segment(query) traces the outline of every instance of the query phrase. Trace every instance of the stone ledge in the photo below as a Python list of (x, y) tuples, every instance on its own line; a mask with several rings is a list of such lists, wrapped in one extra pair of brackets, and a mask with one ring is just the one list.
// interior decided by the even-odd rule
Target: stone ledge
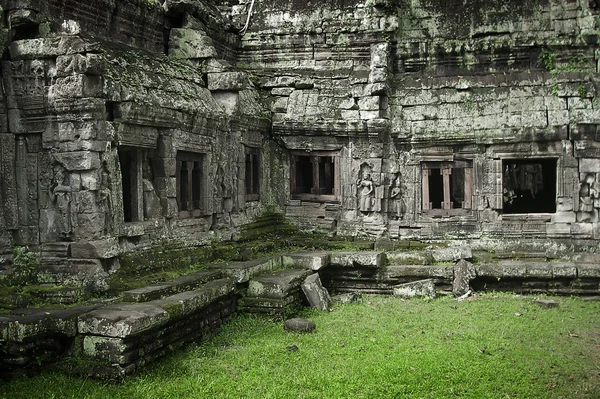
[(283, 262), (284, 266), (290, 266), (313, 270), (313, 271), (317, 271), (329, 265), (331, 257), (331, 255), (327, 253), (309, 253), (300, 252), (288, 255), (283, 255)]
[(307, 276), (308, 276), (314, 273), (310, 270), (286, 270), (277, 272), (258, 277), (250, 281), (248, 287), (248, 296), (253, 297), (282, 299), (289, 295), (290, 291), (298, 290), (301, 284)]
[(268, 272), (282, 266), (282, 261), (281, 257), (272, 257), (263, 259), (247, 261), (245, 262), (228, 265), (213, 265), (212, 268), (219, 270), (225, 274), (235, 279), (237, 283), (244, 283), (249, 281), (253, 277), (265, 272)]
[(77, 325), (79, 333), (122, 338), (138, 334), (144, 331), (157, 327), (166, 323), (169, 319), (169, 313), (155, 304), (146, 303), (148, 304), (121, 304), (111, 305), (104, 308), (94, 310), (79, 317)]
[[(3, 341), (22, 342), (35, 337), (40, 337), (46, 334), (59, 334), (68, 337), (74, 337), (77, 333), (77, 319), (80, 315), (93, 310), (102, 305), (89, 305), (87, 306), (80, 306), (64, 310), (59, 310), (31, 309), (28, 314), (0, 316), (0, 337)], [(23, 312), (28, 310), (20, 310)]]
[(173, 295), (160, 300), (149, 302), (149, 304), (153, 304), (161, 308), (167, 312), (170, 319), (180, 318), (191, 314), (221, 297), (233, 292), (235, 289), (235, 283), (233, 279), (229, 278), (224, 278), (206, 283), (199, 289), (192, 291), (188, 291)]
[(125, 290), (123, 301), (126, 302), (146, 302), (177, 293), (196, 288), (203, 284), (220, 277), (222, 273), (216, 270), (209, 270), (207, 271), (201, 271), (188, 275), (183, 276), (170, 281), (159, 284), (126, 291)]
[(332, 253), (330, 263), (330, 265), (334, 266), (351, 267), (356, 266), (373, 267), (377, 268), (383, 266), (386, 260), (386, 255), (382, 252), (340, 252), (338, 253)]
[(454, 275), (453, 266), (449, 266), (405, 265), (390, 265), (385, 268), (381, 275), (387, 278), (408, 277), (429, 277), (446, 279), (451, 280)]

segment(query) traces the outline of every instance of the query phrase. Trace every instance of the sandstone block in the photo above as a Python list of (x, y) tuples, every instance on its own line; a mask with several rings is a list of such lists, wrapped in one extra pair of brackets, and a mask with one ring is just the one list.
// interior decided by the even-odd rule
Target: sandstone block
[(600, 159), (594, 158), (580, 158), (579, 161), (579, 172), (582, 173), (600, 173)]
[(330, 265), (351, 267), (356, 266), (379, 267), (383, 266), (386, 258), (384, 252), (372, 252), (369, 251), (365, 252), (339, 252), (331, 254)]
[(229, 265), (214, 265), (213, 268), (221, 271), (225, 274), (234, 278), (238, 283), (247, 282), (253, 277), (272, 270), (281, 266), (281, 258), (277, 257), (278, 258), (272, 258), (260, 259)]
[(288, 102), (288, 98), (286, 97), (278, 97), (280, 98), (276, 98), (272, 105), (272, 111), (276, 113), (285, 113), (287, 112)]
[(229, 91), (239, 91), (247, 88), (248, 84), (248, 75), (244, 72), (222, 72), (220, 73), (208, 73), (208, 89), (212, 91), (216, 90)]
[(283, 270), (285, 271), (271, 273), (257, 277), (249, 281), (248, 288), (248, 296), (267, 298), (272, 298), (281, 299), (286, 297), (291, 291), (300, 287), (300, 285), (307, 275), (313, 273), (309, 270)]
[(120, 251), (118, 240), (116, 237), (103, 238), (105, 239), (83, 242), (76, 242), (71, 244), (71, 255), (76, 258), (89, 259), (99, 258), (100, 259), (106, 259), (115, 257), (119, 255)]
[(271, 94), (275, 96), (288, 96), (296, 89), (289, 87), (275, 87), (271, 89)]
[(94, 310), (88, 313), (81, 315), (78, 320), (78, 332), (81, 334), (88, 334), (111, 337), (123, 338), (136, 335), (151, 328), (155, 328), (166, 323), (169, 318), (168, 312), (154, 305), (144, 304), (122, 304), (108, 306), (104, 308)]
[(435, 285), (432, 279), (425, 279), (427, 280), (422, 280), (398, 285), (393, 287), (393, 295), (398, 296), (404, 298), (425, 297), (436, 298)]
[(327, 290), (323, 287), (320, 279), (318, 273), (314, 273), (306, 278), (301, 285), (302, 290), (311, 306), (317, 309), (325, 311), (329, 309), (331, 305), (331, 299), (329, 294)]
[(575, 212), (570, 212), (564, 211), (566, 212), (556, 212), (556, 213), (552, 215), (552, 222), (555, 223), (575, 223), (576, 221), (576, 216)]
[(284, 255), (283, 258), (284, 265), (291, 265), (294, 267), (298, 267), (315, 271), (317, 271), (325, 267), (329, 264), (330, 260), (330, 255), (326, 253), (294, 253), (296, 254)]
[(388, 46), (389, 47), (387, 43), (377, 43), (371, 45), (370, 49), (371, 55), (371, 68), (380, 67), (387, 67), (389, 62), (388, 51)]
[(360, 99), (359, 98), (358, 105), (360, 110), (363, 111), (376, 111), (380, 110), (380, 97), (378, 96), (367, 96)]
[(345, 293), (336, 295), (331, 298), (333, 303), (334, 302), (335, 302), (343, 304), (348, 304), (360, 302), (361, 298), (362, 298), (360, 294), (353, 292), (348, 292), (350, 293)]
[(473, 264), (463, 259), (461, 259), (454, 267), (454, 275), (453, 286), (452, 291), (455, 296), (460, 296), (466, 294), (470, 289), (470, 281), (476, 277), (476, 272)]
[(214, 58), (218, 56), (218, 54), (214, 46), (213, 40), (208, 36), (202, 32), (194, 29), (174, 28), (170, 30), (169, 43), (169, 55), (178, 58), (190, 59), (207, 58)]

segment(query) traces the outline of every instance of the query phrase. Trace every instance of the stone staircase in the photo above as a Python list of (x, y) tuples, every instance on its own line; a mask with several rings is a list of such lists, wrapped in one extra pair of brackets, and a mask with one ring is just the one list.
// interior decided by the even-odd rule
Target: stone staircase
[[(236, 309), (235, 281), (229, 277), (221, 278), (201, 283), (207, 276), (203, 276), (191, 285), (199, 284), (198, 288), (146, 301), (140, 301), (157, 295), (163, 287), (156, 287), (154, 291), (129, 293), (127, 298), (136, 299), (141, 302), (122, 302), (95, 309), (78, 317), (77, 327), (81, 353), (84, 357), (96, 361), (92, 365), (92, 373), (107, 377), (118, 377), (136, 372), (141, 366), (181, 346), (199, 340), (207, 333), (229, 319)], [(170, 287), (176, 288), (178, 283), (173, 283)]]

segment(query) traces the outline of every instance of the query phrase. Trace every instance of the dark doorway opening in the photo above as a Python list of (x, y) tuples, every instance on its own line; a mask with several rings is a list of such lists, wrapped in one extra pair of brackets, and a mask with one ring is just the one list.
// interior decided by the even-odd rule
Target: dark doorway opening
[(557, 165), (557, 159), (506, 159), (502, 161), (503, 175), (503, 212), (507, 214), (530, 213), (553, 213), (556, 211)]

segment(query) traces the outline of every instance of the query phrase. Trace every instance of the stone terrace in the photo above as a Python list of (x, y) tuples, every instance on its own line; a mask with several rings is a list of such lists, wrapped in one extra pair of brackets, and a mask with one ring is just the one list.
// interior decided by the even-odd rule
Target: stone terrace
[(422, 281), (433, 282), (438, 293), (455, 293), (462, 267), (474, 271), (467, 280), (467, 287), (479, 290), (503, 290), (527, 293), (571, 294), (597, 296), (600, 292), (600, 255), (591, 253), (583, 254), (552, 255), (547, 252), (503, 253), (475, 252), (464, 246), (451, 246), (442, 248), (431, 247), (421, 251), (381, 251), (297, 253), (228, 265), (215, 265), (210, 269), (151, 286), (124, 292), (121, 299), (105, 300), (64, 310), (42, 308), (14, 310), (0, 317), (1, 361), (6, 372), (32, 367), (39, 361), (49, 361), (68, 355), (85, 360), (79, 372), (104, 378), (115, 378), (135, 373), (145, 364), (158, 358), (178, 347), (201, 340), (206, 334), (228, 320), (236, 311), (268, 314), (280, 320), (308, 303), (300, 287), (308, 276), (319, 276), (328, 290), (335, 292), (351, 292), (363, 294), (389, 294), (402, 292), (397, 288), (403, 284)]

